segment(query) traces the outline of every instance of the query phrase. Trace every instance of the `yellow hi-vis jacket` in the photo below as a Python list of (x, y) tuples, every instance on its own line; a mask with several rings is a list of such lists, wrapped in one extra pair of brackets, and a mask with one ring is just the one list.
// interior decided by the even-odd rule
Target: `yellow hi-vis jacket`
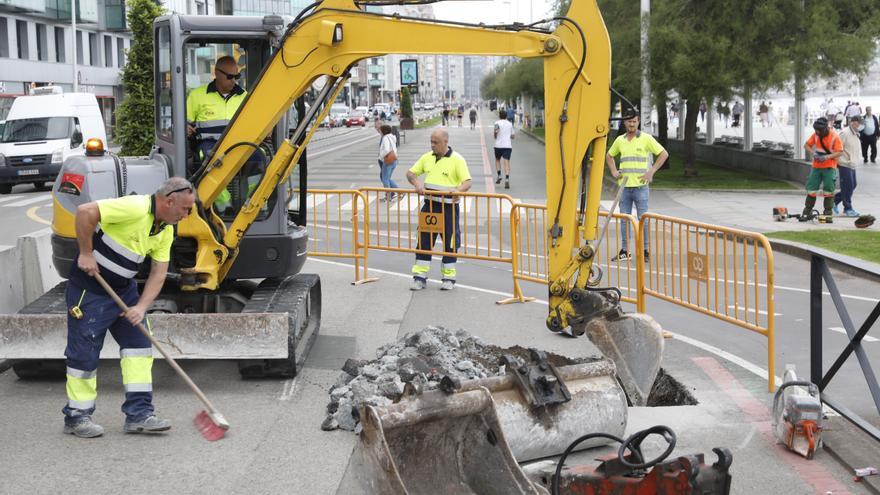
[(215, 81), (192, 90), (188, 95), (186, 104), (187, 121), (196, 128), (202, 140), (213, 139), (218, 141), (226, 127), (246, 97), (246, 91), (236, 84), (228, 95), (224, 98), (217, 90)]
[(617, 137), (608, 151), (609, 155), (613, 157), (620, 156), (618, 169), (620, 173), (618, 184), (624, 187), (640, 187), (646, 185), (641, 178), (652, 166), (652, 157), (658, 155), (664, 151), (663, 146), (659, 144), (654, 137), (647, 133), (637, 131), (635, 136), (630, 141), (625, 134)]

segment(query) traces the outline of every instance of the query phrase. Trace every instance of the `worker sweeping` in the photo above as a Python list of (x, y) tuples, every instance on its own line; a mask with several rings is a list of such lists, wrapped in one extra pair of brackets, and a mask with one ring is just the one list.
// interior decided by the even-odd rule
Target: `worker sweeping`
[[(79, 253), (70, 273), (66, 293), (68, 312), (68, 329), (66, 355), (68, 404), (62, 409), (65, 416), (64, 432), (78, 437), (89, 438), (103, 435), (104, 429), (93, 421), (97, 395), (96, 378), (100, 352), (108, 329), (120, 347), (120, 363), (125, 394), (122, 410), (126, 414), (123, 430), (129, 433), (158, 432), (170, 430), (171, 422), (156, 417), (152, 401), (152, 349), (150, 341), (135, 326), (140, 323), (149, 324), (145, 317), (146, 311), (160, 292), (165, 281), (174, 233), (173, 225), (189, 215), (195, 200), (193, 186), (184, 178), (174, 177), (165, 181), (153, 195), (134, 195), (86, 203), (76, 209), (75, 226)], [(97, 273), (101, 274), (111, 287), (130, 308), (122, 315), (115, 302), (94, 278)], [(134, 279), (141, 264), (148, 256), (151, 260), (151, 268), (142, 294), (138, 295), (138, 287)]]
[(818, 197), (823, 197), (823, 212), (819, 217), (819, 221), (823, 223), (831, 223), (833, 202), (836, 186), (837, 170), (837, 158), (843, 154), (843, 145), (839, 136), (829, 125), (829, 121), (824, 117), (819, 117), (813, 125), (815, 131), (804, 145), (806, 151), (813, 155), (812, 168), (806, 182), (807, 195), (801, 221), (807, 221), (813, 218), (812, 212)]

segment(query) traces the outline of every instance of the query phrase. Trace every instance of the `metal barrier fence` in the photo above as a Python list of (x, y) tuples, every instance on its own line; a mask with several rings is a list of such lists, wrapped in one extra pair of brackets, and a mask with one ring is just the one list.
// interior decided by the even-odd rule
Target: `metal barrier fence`
[[(513, 249), (512, 264), (514, 292), (513, 297), (499, 301), (498, 303), (524, 302), (534, 299), (523, 296), (519, 281), (525, 281), (548, 284), (548, 258), (546, 216), (546, 205), (516, 203), (513, 207), (510, 217)], [(640, 281), (638, 258), (629, 261), (611, 260), (622, 248), (622, 228), (626, 228), (630, 246), (641, 246), (641, 239), (636, 218), (631, 215), (614, 213), (613, 217), (621, 222), (612, 222), (596, 255), (595, 262), (603, 271), (603, 284), (619, 287), (622, 294), (621, 300), (635, 304), (639, 312), (643, 310), (644, 302), (638, 289)], [(608, 212), (600, 212), (600, 217), (607, 218)]]
[(309, 239), (309, 255), (318, 257), (341, 258), (352, 258), (355, 266), (355, 283), (361, 283), (373, 280), (368, 277), (368, 250), (362, 233), (367, 232), (370, 220), (365, 194), (359, 190), (309, 189), (306, 196), (307, 207), (311, 213), (308, 217)]
[(643, 282), (639, 285), (644, 294), (708, 315), (763, 335), (767, 340), (768, 391), (775, 390), (775, 345), (773, 257), (769, 241), (761, 234), (650, 213), (646, 213), (640, 221), (639, 229), (643, 237), (648, 235), (650, 259), (645, 261)]
[[(455, 256), (459, 258), (511, 263), (511, 235), (507, 218), (513, 208), (513, 198), (503, 194), (473, 193), (432, 192), (422, 197), (412, 190), (377, 188), (360, 188), (369, 210), (369, 220), (364, 236), (367, 249), (377, 249), (389, 251), (428, 254), (442, 256), (444, 248), (442, 239), (438, 239), (430, 249), (418, 249), (420, 213), (424, 204), (424, 199), (430, 197), (435, 198), (438, 205), (437, 217), (446, 217), (460, 225), (460, 245)], [(385, 201), (386, 195), (393, 193), (398, 195), (394, 201)]]

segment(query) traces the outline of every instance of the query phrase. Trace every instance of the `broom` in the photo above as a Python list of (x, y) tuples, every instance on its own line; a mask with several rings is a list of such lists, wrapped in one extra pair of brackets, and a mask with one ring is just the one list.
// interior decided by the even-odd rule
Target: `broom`
[[(192, 421), (204, 438), (210, 441), (215, 441), (224, 437), (230, 426), (225, 418), (211, 403), (199, 388), (159, 343), (151, 333), (141, 323), (137, 323), (137, 327), (151, 342), (154, 347), (163, 355), (167, 362), (192, 390), (202, 402), (207, 409), (199, 412)], [(93, 276), (124, 312), (129, 310), (128, 306), (124, 303), (98, 272)]]

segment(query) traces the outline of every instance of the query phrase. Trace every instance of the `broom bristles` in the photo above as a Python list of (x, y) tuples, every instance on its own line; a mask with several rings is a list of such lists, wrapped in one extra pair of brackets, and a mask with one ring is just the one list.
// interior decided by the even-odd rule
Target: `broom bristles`
[(225, 435), (226, 429), (215, 423), (210, 415), (207, 411), (203, 410), (197, 414), (193, 420), (194, 424), (202, 436), (209, 441), (216, 441), (222, 439)]

